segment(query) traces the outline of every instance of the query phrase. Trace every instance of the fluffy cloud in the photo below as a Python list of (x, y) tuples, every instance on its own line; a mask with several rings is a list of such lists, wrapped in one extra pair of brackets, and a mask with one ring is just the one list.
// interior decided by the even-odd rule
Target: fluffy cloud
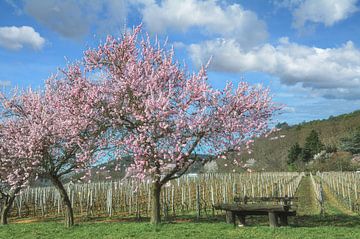
[(127, 14), (126, 0), (94, 0), (90, 1), (82, 0), (49, 0), (45, 1), (41, 0), (24, 0), (23, 12), (35, 18), (39, 22), (54, 31), (65, 37), (75, 39), (80, 39), (89, 33), (92, 27), (96, 27), (99, 33), (115, 33), (122, 30)]
[(45, 39), (37, 32), (31, 27), (27, 26), (15, 27), (17, 26), (13, 26), (9, 27), (0, 27), (0, 46), (11, 50), (18, 50), (24, 47), (24, 46), (28, 46), (36, 50), (40, 50), (43, 46), (45, 42)]
[(334, 0), (319, 0), (315, 1), (311, 0), (306, 0), (297, 7), (293, 13), (294, 19), (293, 25), (298, 28), (299, 27), (303, 27), (307, 21), (317, 23), (322, 23), (326, 26), (331, 26), (337, 22), (347, 18), (359, 9), (356, 6), (357, 0), (340, 0), (342, 1)]
[(164, 0), (158, 3), (154, 0), (139, 0), (142, 4), (141, 12), (143, 16), (143, 21), (149, 31), (157, 33), (163, 33), (168, 30), (185, 32), (193, 27), (197, 27), (203, 34), (208, 35), (228, 38), (232, 37), (244, 48), (255, 45), (264, 41), (268, 35), (265, 22), (259, 19), (255, 13), (245, 9), (239, 4), (222, 5), (220, 1), (212, 0), (208, 1), (196, 0), (184, 0), (180, 1)]
[(342, 1), (334, 0), (283, 0), (281, 1), (275, 1), (275, 5), (279, 7), (284, 7), (288, 8), (292, 10), (293, 18), (293, 26), (296, 28), (302, 28), (308, 22), (317, 23), (321, 23), (328, 27), (336, 23), (349, 17), (358, 10), (357, 4), (358, 0), (340, 0)]
[(310, 47), (289, 42), (288, 38), (281, 38), (277, 45), (266, 44), (249, 50), (242, 49), (236, 41), (232, 39), (228, 40), (220, 39), (204, 42), (200, 44), (193, 44), (188, 47), (188, 50), (192, 59), (196, 65), (205, 64), (210, 57), (212, 57), (210, 68), (217, 71), (244, 72), (249, 71), (259, 71), (278, 76), (283, 84), (290, 85), (300, 84), (304, 87), (314, 90), (319, 94), (328, 98), (360, 99), (360, 50), (350, 41), (338, 48), (324, 48)]
[(284, 108), (283, 106), (282, 112), (285, 113), (292, 113), (296, 112), (296, 111), (295, 107), (285, 106)]
[(22, 13), (32, 16), (41, 24), (65, 37), (75, 39), (81, 39), (95, 28), (98, 32), (107, 34), (108, 33), (117, 34), (122, 31), (126, 20), (129, 8), (133, 6), (132, 10), (140, 12), (143, 21), (148, 31), (155, 33), (164, 33), (168, 30), (185, 32), (191, 28), (195, 28), (201, 32), (204, 36), (233, 38), (245, 48), (251, 47), (263, 42), (267, 39), (268, 34), (265, 22), (259, 19), (255, 13), (245, 9), (240, 4), (226, 4), (222, 1), (218, 0), (184, 0), (180, 1), (166, 0), (157, 1), (153, 0), (94, 0), (90, 1), (82, 0), (23, 0), (22, 4), (11, 1), (8, 2), (16, 9), (21, 9)]

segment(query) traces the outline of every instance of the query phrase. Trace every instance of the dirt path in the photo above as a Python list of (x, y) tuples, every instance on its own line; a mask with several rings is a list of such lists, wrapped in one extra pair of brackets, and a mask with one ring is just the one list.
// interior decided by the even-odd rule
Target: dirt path
[(297, 214), (300, 215), (317, 215), (320, 213), (320, 209), (315, 197), (315, 193), (309, 176), (304, 176), (306, 177), (303, 177), (300, 183), (297, 191), (295, 195), (297, 198), (298, 196), (298, 202), (296, 203), (297, 207)]

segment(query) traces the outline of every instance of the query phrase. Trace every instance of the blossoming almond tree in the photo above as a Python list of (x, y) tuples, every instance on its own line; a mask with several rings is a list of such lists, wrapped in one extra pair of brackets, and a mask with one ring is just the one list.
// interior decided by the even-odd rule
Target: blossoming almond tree
[(98, 118), (98, 114), (94, 109), (100, 102), (99, 88), (85, 77), (82, 73), (80, 67), (72, 65), (59, 76), (49, 79), (43, 91), (36, 92), (29, 90), (18, 95), (16, 94), (9, 99), (3, 98), (2, 102), (4, 107), (4, 111), (8, 122), (13, 122), (15, 134), (12, 137), (12, 143), (15, 147), (11, 154), (11, 158), (24, 158), (31, 161), (35, 168), (37, 175), (48, 178), (58, 190), (65, 205), (65, 223), (67, 227), (72, 226), (74, 222), (72, 206), (65, 188), (61, 179), (66, 174), (91, 166), (95, 159), (93, 154), (100, 144), (96, 140), (102, 131), (99, 122), (104, 122)]
[(1, 215), (0, 224), (8, 224), (8, 217), (15, 198), (22, 188), (28, 185), (29, 179), (33, 174), (33, 170), (36, 165), (29, 157), (14, 157), (19, 149), (18, 146), (23, 144), (22, 143), (14, 141), (15, 138), (18, 139), (17, 134), (21, 133), (21, 127), (14, 122), (10, 121), (11, 122), (2, 122), (0, 126), (0, 197), (2, 206), (1, 209)]
[[(141, 27), (137, 27), (132, 34), (125, 34), (120, 40), (109, 37), (105, 43), (97, 48), (88, 50), (85, 54), (85, 66), (88, 72), (101, 72), (104, 79), (104, 92), (108, 103), (102, 112), (111, 124), (113, 135), (111, 144), (117, 146), (120, 155), (132, 155), (134, 162), (129, 169), (131, 175), (141, 178), (148, 176), (152, 178), (151, 222), (155, 224), (160, 223), (160, 194), (162, 186), (169, 181), (184, 174), (187, 170), (196, 160), (201, 160), (195, 155), (200, 152), (217, 156), (221, 156), (230, 151), (239, 151), (249, 146), (251, 139), (267, 131), (268, 122), (276, 108), (272, 102), (268, 90), (250, 86), (242, 81), (236, 89), (232, 84), (227, 84), (226, 88), (220, 91), (212, 88), (207, 81), (206, 71), (203, 67), (197, 74), (188, 75), (173, 59), (173, 51), (166, 52), (158, 43), (152, 45), (147, 37), (139, 43), (138, 38)], [(124, 126), (129, 133), (123, 134)]]

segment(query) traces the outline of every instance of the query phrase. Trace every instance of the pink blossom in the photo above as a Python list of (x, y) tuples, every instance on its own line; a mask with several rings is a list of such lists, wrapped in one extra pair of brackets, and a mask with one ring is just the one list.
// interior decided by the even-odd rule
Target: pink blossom
[(165, 50), (158, 42), (152, 44), (147, 34), (141, 42), (138, 38), (142, 27), (137, 27), (132, 34), (127, 33), (120, 40), (109, 36), (105, 43), (96, 48), (86, 51), (84, 59), (86, 71), (91, 72), (104, 71), (102, 93), (106, 95), (107, 102), (103, 106), (102, 112), (107, 112), (103, 116), (111, 125), (112, 133), (110, 144), (116, 146), (119, 155), (131, 155), (134, 161), (127, 170), (128, 174), (140, 178), (151, 177), (156, 181), (164, 183), (182, 173), (197, 160), (194, 153), (200, 153), (225, 156), (228, 151), (236, 151), (249, 150), (254, 138), (268, 132), (268, 123), (277, 107), (273, 104), (269, 90), (265, 88), (253, 87), (243, 81), (236, 87), (229, 82), (223, 91), (215, 89), (208, 83), (206, 69), (202, 68), (196, 73), (190, 74), (181, 68), (179, 63), (174, 60), (174, 52)]

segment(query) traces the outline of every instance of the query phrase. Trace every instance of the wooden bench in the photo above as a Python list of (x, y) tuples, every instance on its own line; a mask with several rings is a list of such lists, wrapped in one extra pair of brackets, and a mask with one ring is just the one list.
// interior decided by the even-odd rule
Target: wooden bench
[[(245, 226), (245, 221), (246, 216), (251, 215), (268, 215), (269, 219), (269, 224), (271, 227), (286, 226), (288, 225), (288, 216), (296, 216), (296, 211), (291, 209), (291, 201), (296, 198), (285, 197), (251, 198), (235, 198), (236, 203), (228, 204), (218, 204), (214, 205), (214, 209), (226, 211), (226, 221), (229, 223), (234, 223), (236, 226), (236, 218), (240, 219), (239, 220), (239, 226)], [(272, 204), (264, 204), (267, 202), (271, 202), (275, 200), (278, 200), (280, 204), (276, 205)], [(250, 199), (252, 203), (248, 204)]]
[(286, 195), (283, 197), (246, 197), (248, 196), (242, 197), (234, 197), (234, 202), (244, 204), (253, 203), (266, 202), (270, 202), (274, 204), (290, 205), (294, 204), (292, 203), (298, 199), (297, 197), (290, 197)]

